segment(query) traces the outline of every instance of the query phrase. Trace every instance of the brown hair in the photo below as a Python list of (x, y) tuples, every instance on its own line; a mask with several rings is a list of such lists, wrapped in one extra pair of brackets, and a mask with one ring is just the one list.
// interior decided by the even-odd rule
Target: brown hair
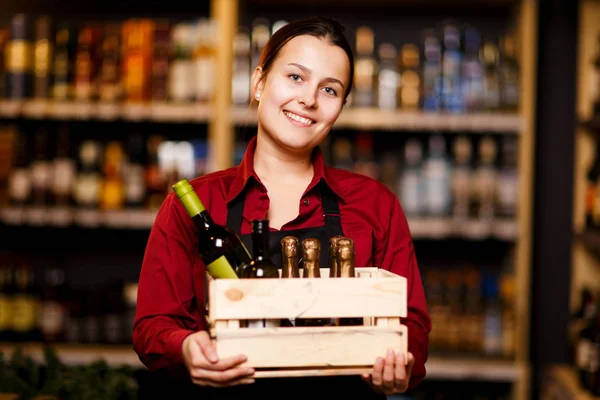
[(350, 70), (349, 83), (344, 98), (347, 98), (352, 88), (354, 72), (354, 59), (351, 47), (344, 34), (345, 28), (338, 22), (330, 18), (318, 17), (311, 17), (288, 23), (279, 29), (272, 35), (262, 51), (259, 64), (262, 69), (263, 77), (267, 76), (269, 70), (280, 51), (288, 41), (297, 36), (304, 35), (310, 35), (327, 41), (331, 44), (339, 47), (344, 50), (348, 57), (350, 65)]

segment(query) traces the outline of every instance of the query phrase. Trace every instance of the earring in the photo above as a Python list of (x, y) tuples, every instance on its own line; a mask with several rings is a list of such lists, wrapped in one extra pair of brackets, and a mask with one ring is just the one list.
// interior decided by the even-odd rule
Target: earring
[(260, 92), (257, 92), (255, 96), (255, 97), (258, 101), (260, 98), (260, 94), (261, 96)]

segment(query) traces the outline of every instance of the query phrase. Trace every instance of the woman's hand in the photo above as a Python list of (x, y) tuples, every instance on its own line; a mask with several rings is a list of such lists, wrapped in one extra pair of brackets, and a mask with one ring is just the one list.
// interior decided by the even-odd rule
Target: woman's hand
[(400, 393), (404, 393), (408, 388), (411, 372), (415, 361), (412, 353), (408, 352), (407, 356), (408, 362), (405, 364), (404, 354), (399, 351), (396, 355), (393, 350), (388, 350), (386, 358), (378, 357), (375, 363), (372, 374), (362, 374), (362, 378), (377, 392), (389, 395)]
[(183, 342), (182, 349), (184, 361), (194, 384), (202, 386), (223, 387), (254, 383), (254, 379), (250, 377), (254, 374), (253, 368), (242, 367), (239, 365), (247, 361), (246, 356), (240, 355), (220, 360), (217, 355), (216, 351), (207, 332), (201, 331), (190, 335)]

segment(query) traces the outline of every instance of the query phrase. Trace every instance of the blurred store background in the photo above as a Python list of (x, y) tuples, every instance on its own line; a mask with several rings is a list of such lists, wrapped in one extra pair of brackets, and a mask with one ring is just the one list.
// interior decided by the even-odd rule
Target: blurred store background
[[(356, 55), (355, 91), (323, 149), (329, 164), (367, 174), (385, 183), (400, 199), (409, 221), (433, 320), (427, 378), (417, 390), (394, 399), (589, 399), (600, 395), (600, 262), (600, 159), (597, 154), (600, 125), (600, 1), (585, 0), (444, 0), (296, 1), (254, 0), (85, 2), (72, 0), (0, 0), (0, 306), (12, 308), (11, 318), (0, 318), (0, 379), (6, 391), (45, 386), (60, 385), (56, 377), (38, 374), (49, 361), (79, 368), (77, 394), (105, 388), (101, 398), (123, 398), (153, 387), (131, 346), (131, 328), (136, 305), (137, 281), (145, 245), (155, 214), (173, 182), (237, 164), (256, 126), (254, 107), (249, 101), (250, 74), (268, 37), (289, 20), (311, 15), (333, 16), (343, 23)], [(52, 353), (44, 354), (42, 344), (50, 342)], [(20, 370), (19, 380), (8, 372)]]

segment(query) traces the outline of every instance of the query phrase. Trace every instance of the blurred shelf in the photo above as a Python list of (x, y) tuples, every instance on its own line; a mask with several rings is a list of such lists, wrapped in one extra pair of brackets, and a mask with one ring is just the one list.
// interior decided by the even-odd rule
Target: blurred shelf
[[(515, 382), (523, 376), (524, 368), (511, 361), (479, 360), (467, 360), (456, 358), (431, 358), (426, 362), (427, 374), (427, 379), (462, 380), (466, 379), (495, 382)], [(134, 367), (145, 368), (134, 351), (131, 345), (58, 344), (53, 346), (62, 362), (68, 365), (86, 364), (103, 359), (110, 365), (116, 366), (123, 365), (129, 365)], [(0, 344), (0, 348), (6, 359), (19, 347), (23, 348), (25, 354), (29, 355), (36, 361), (43, 361), (43, 345), (35, 343)]]
[(140, 229), (147, 230), (151, 228), (154, 222), (156, 216), (156, 212), (140, 209), (106, 210), (87, 210), (63, 208), (23, 208), (8, 207), (0, 209), (0, 221), (8, 225), (17, 226), (50, 227), (65, 228), (73, 225), (85, 228), (134, 229)]
[(408, 218), (408, 222), (412, 237), (416, 239), (434, 239), (461, 238), (478, 241), (491, 238), (506, 241), (512, 241), (518, 239), (518, 222), (515, 220), (491, 220), (487, 221), (471, 220), (458, 220), (450, 218)]
[[(127, 365), (137, 368), (146, 368), (141, 362), (131, 345), (127, 345), (63, 344), (50, 345), (55, 349), (58, 356), (62, 363), (66, 365), (81, 365), (90, 364), (99, 360), (105, 360), (108, 365), (118, 367), (118, 366)], [(4, 356), (5, 360), (9, 358), (17, 348), (22, 348), (25, 355), (30, 356), (35, 362), (44, 362), (44, 345), (36, 343), (4, 343), (0, 345), (0, 350)]]
[[(8, 225), (25, 226), (67, 227), (73, 225), (88, 228), (135, 229), (150, 229), (154, 223), (156, 212), (143, 209), (103, 210), (86, 210), (63, 208), (25, 208), (5, 207), (0, 210), (0, 221)], [(468, 220), (457, 220), (450, 218), (423, 218), (409, 218), (408, 221), (413, 239), (431, 239), (436, 240), (450, 238), (461, 238), (478, 241), (491, 238), (506, 241), (516, 240), (518, 235), (518, 224), (516, 220), (492, 220), (488, 221)]]
[(581, 387), (577, 374), (573, 367), (566, 365), (554, 365), (544, 370), (543, 383), (543, 400), (599, 400), (600, 397), (596, 397)]
[(581, 244), (591, 253), (599, 257), (600, 257), (600, 231), (585, 230), (575, 235), (576, 237)]
[(38, 100), (15, 101), (11, 100), (0, 100), (0, 117), (9, 118), (45, 119), (68, 120), (88, 120), (111, 121), (117, 120), (134, 121), (181, 122), (208, 123), (212, 114), (210, 105), (192, 103), (188, 104), (160, 103), (121, 104), (82, 102), (61, 102)]
[(427, 372), (426, 379), (437, 380), (473, 380), (495, 382), (514, 382), (525, 377), (525, 366), (519, 364), (515, 361), (452, 358), (430, 357), (426, 364), (426, 368)]
[[(484, 112), (476, 113), (454, 114), (397, 110), (385, 110), (374, 108), (349, 108), (342, 111), (334, 127), (336, 129), (361, 129), (389, 131), (401, 130), (414, 131), (450, 131), (457, 132), (519, 134), (524, 126), (523, 118), (515, 113), (492, 113)], [(257, 125), (256, 109), (248, 107), (234, 107), (231, 111), (231, 119), (239, 126), (253, 126)]]

